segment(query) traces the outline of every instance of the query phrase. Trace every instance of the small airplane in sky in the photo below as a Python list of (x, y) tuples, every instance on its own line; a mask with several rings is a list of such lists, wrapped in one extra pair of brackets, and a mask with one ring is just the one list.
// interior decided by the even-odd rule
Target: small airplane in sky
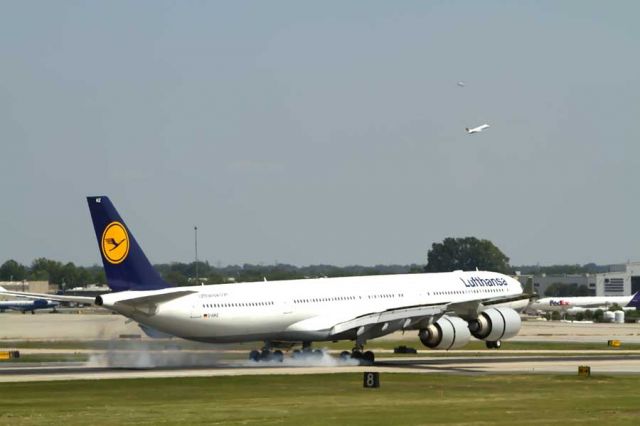
[(469, 134), (477, 133), (481, 132), (486, 129), (490, 127), (490, 125), (485, 123), (486, 124), (481, 125), (477, 127), (471, 128), (465, 128), (466, 132)]
[(458, 81), (457, 84), (460, 87), (465, 87), (465, 82), (463, 81)]

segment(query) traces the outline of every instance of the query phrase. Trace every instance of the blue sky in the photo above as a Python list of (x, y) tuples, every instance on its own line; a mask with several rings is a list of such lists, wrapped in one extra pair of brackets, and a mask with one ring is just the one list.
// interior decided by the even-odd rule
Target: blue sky
[[(26, 263), (41, 256), (88, 265), (100, 260), (85, 200), (86, 195), (109, 195), (153, 263), (193, 260), (193, 225), (199, 225), (199, 257), (214, 263), (262, 262), (359, 264), (424, 262), (430, 245), (449, 236), (475, 236), (492, 240), (516, 263), (614, 263), (640, 259), (640, 229), (637, 225), (639, 168), (640, 54), (639, 3), (582, 1), (274, 2), (139, 1), (133, 2), (3, 1), (0, 19), (0, 193), (3, 199), (0, 216), (0, 262), (10, 258)], [(481, 134), (467, 135), (463, 128), (488, 122), (493, 127)]]

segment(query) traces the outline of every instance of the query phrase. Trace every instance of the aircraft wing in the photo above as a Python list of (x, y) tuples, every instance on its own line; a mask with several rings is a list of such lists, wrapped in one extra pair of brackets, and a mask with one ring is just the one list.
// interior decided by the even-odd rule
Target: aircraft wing
[(482, 300), (472, 300), (464, 302), (405, 307), (367, 314), (336, 324), (330, 329), (330, 335), (336, 335), (351, 330), (363, 327), (362, 331), (375, 326), (379, 326), (378, 334), (383, 335), (402, 329), (412, 328), (425, 320), (429, 320), (434, 316), (436, 320), (447, 312), (452, 312), (465, 319), (476, 318), (482, 307), (515, 302), (524, 299), (528, 300), (529, 295), (520, 295), (508, 298), (501, 297)]
[(86, 304), (90, 305), (94, 303), (95, 298), (91, 297), (81, 296), (69, 296), (49, 294), (39, 293), (18, 292), (14, 291), (10, 291), (0, 286), (0, 295), (8, 295), (21, 297), (29, 299), (43, 299), (62, 302), (69, 302)]
[(354, 329), (358, 329), (361, 327), (368, 327), (381, 324), (383, 328), (386, 323), (396, 322), (396, 327), (389, 328), (389, 332), (410, 327), (411, 325), (419, 322), (427, 318), (444, 314), (447, 310), (448, 304), (440, 304), (438, 305), (426, 305), (411, 307), (406, 307), (367, 314), (358, 317), (353, 319), (336, 324), (331, 328), (330, 335), (336, 335)]

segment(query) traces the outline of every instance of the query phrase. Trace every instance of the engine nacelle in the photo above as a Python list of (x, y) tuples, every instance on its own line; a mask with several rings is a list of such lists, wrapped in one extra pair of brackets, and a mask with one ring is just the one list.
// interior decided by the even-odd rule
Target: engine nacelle
[(472, 335), (477, 338), (482, 340), (494, 342), (504, 339), (508, 339), (517, 335), (521, 327), (521, 320), (519, 314), (514, 310), (510, 308), (490, 308), (481, 312), (477, 319), (469, 322), (469, 329)]
[(427, 347), (433, 349), (444, 349), (442, 350), (456, 349), (466, 345), (470, 341), (471, 335), (468, 327), (468, 323), (460, 318), (444, 315), (438, 321), (419, 331), (419, 337), (422, 343)]

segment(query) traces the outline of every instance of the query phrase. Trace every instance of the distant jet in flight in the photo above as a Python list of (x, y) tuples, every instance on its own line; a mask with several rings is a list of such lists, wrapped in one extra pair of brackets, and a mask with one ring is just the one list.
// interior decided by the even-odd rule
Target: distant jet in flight
[(459, 87), (463, 87), (465, 86), (465, 82), (463, 81), (458, 81), (457, 84)]
[(483, 125), (473, 128), (465, 128), (468, 134), (478, 133), (490, 127), (490, 125), (488, 124), (483, 124)]

